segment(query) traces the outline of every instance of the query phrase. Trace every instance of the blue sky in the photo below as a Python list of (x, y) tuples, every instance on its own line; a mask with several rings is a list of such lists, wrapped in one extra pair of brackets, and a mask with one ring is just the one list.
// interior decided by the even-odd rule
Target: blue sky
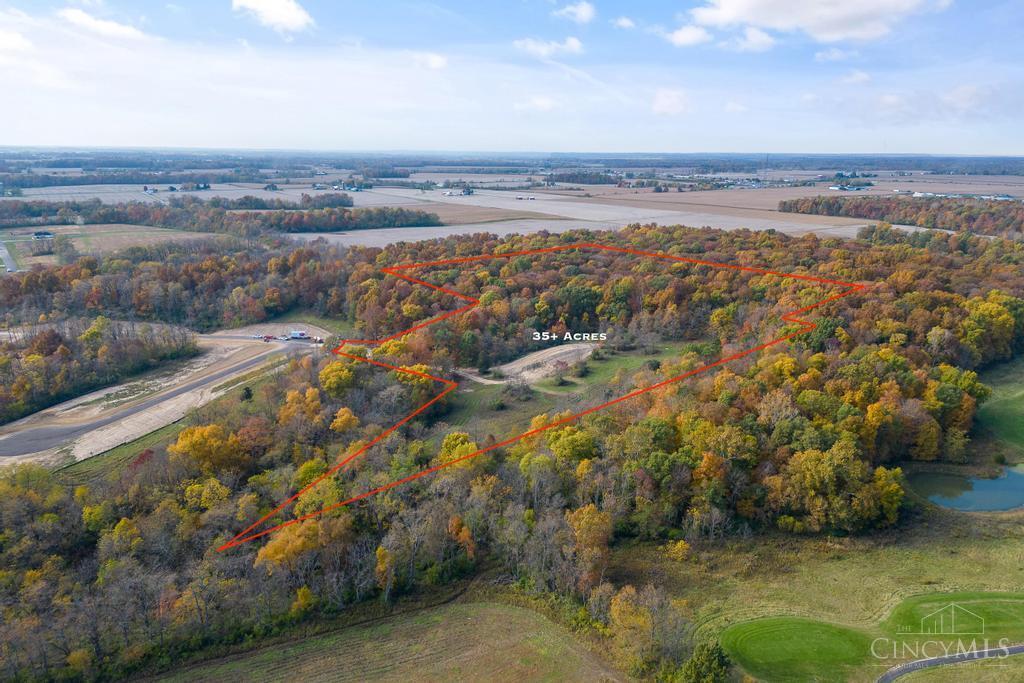
[(682, 152), (746, 151), (1024, 154), (1019, 112), (1024, 108), (1024, 5), (1018, 0), (696, 0), (685, 2), (631, 2), (520, 0), (488, 2), (310, 0), (0, 1), (0, 67), (9, 99), (0, 110), (0, 144), (383, 150)]

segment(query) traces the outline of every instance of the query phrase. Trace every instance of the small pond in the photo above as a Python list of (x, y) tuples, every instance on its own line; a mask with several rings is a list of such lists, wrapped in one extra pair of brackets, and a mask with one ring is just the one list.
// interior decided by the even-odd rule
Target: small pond
[(1024, 465), (1005, 468), (1002, 476), (992, 479), (969, 477), (957, 474), (933, 472), (920, 472), (908, 475), (908, 484), (920, 495), (939, 506), (966, 511), (1000, 511), (1024, 507)]

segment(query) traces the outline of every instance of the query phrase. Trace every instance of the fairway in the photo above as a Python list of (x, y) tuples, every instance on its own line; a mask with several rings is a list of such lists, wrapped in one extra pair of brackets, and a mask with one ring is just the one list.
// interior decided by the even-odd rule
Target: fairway
[(238, 681), (308, 683), (352, 681), (432, 681), (465, 680), (515, 681), (616, 681), (625, 679), (574, 640), (569, 633), (542, 616), (524, 608), (488, 603), (465, 603), (432, 608), (409, 615), (399, 616), (368, 626), (353, 627), (207, 663), (156, 680), (169, 682)]
[(813, 620), (793, 617), (771, 617), (742, 623), (728, 629), (722, 634), (721, 643), (728, 654), (750, 674), (770, 681), (797, 680), (820, 681), (844, 681), (849, 679), (850, 669), (862, 665), (870, 655), (871, 637), (863, 632)]
[(980, 429), (988, 431), (1000, 440), (1024, 452), (1024, 358), (1019, 358), (1013, 361), (1001, 364), (981, 374), (980, 379), (992, 389), (992, 396), (978, 409), (977, 420)]
[[(902, 652), (908, 646), (911, 652), (923, 642), (935, 641), (949, 644), (951, 651), (956, 651), (958, 644), (984, 641), (1017, 643), (1024, 639), (1024, 594), (962, 592), (919, 595), (903, 600), (885, 620), (873, 628), (860, 629), (800, 617), (767, 617), (739, 623), (726, 629), (721, 636), (722, 646), (748, 673), (772, 681), (837, 681), (870, 679), (879, 667), (919, 658), (925, 655), (884, 658), (895, 647)], [(961, 619), (960, 633), (955, 633), (948, 617), (941, 623), (936, 617), (955, 609)], [(875, 658), (872, 647), (877, 647), (883, 658)]]

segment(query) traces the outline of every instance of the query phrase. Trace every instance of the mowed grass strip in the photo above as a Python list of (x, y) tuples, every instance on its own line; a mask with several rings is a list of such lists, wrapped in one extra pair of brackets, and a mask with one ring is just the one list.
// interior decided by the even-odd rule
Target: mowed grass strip
[(872, 637), (865, 632), (819, 621), (797, 617), (769, 617), (736, 624), (722, 633), (721, 642), (724, 649), (747, 673), (768, 681), (846, 681), (850, 679), (851, 670), (863, 666), (871, 656), (870, 649)]
[(625, 679), (574, 640), (572, 635), (544, 617), (527, 609), (492, 603), (457, 603), (424, 610), (417, 613), (263, 649), (179, 671), (157, 680), (168, 682), (235, 681), (306, 683), (358, 681), (616, 681)]
[(992, 388), (992, 395), (980, 408), (977, 415), (978, 426), (983, 430), (1019, 449), (1024, 452), (1024, 357), (1010, 362), (1001, 364), (981, 374), (981, 380)]

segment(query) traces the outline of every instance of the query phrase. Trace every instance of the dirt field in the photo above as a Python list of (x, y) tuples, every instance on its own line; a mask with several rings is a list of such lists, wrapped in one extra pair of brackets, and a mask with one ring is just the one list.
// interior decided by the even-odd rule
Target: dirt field
[(455, 203), (425, 202), (408, 208), (437, 214), (445, 225), (481, 224), (502, 221), (535, 219), (542, 220), (559, 220), (559, 216), (524, 210), (511, 210), (472, 205), (460, 205)]
[(524, 608), (491, 603), (456, 603), (388, 619), (372, 625), (347, 628), (331, 633), (302, 639), (199, 665), (158, 679), (165, 682), (232, 681), (284, 682), (401, 681), (567, 681), (594, 682), (627, 680), (578, 643), (571, 634), (544, 617)]
[(482, 377), (472, 369), (461, 369), (457, 372), (464, 377), (483, 384), (503, 384), (512, 379), (520, 379), (528, 383), (533, 383), (558, 371), (561, 365), (568, 366), (588, 358), (599, 345), (595, 343), (574, 343), (557, 345), (528, 354), (518, 359), (494, 368), (505, 378), (499, 380)]

